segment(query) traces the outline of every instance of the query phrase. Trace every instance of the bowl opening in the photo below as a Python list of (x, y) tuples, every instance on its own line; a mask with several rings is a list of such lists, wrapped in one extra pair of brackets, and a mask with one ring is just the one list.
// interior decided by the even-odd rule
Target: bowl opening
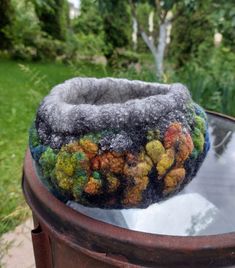
[(99, 105), (119, 103), (124, 103), (131, 100), (138, 99), (142, 99), (150, 97), (156, 95), (166, 95), (169, 91), (169, 85), (164, 85), (156, 83), (151, 83), (135, 81), (132, 81), (124, 79), (117, 79), (109, 78), (103, 79), (88, 78), (84, 79), (80, 79), (80, 83), (72, 83), (68, 84), (68, 91), (64, 92), (62, 97), (64, 101), (68, 104), (76, 105), (83, 104)]

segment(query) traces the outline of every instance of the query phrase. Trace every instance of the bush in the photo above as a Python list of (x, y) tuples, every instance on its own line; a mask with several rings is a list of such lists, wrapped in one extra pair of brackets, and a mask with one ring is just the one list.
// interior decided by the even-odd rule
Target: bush
[(34, 5), (29, 1), (19, 1), (13, 0), (14, 5), (15, 9), (15, 17), (11, 24), (5, 28), (5, 34), (11, 41), (12, 46), (9, 50), (10, 54), (13, 59), (17, 59), (29, 61), (32, 60), (56, 60), (66, 57), (66, 52), (67, 48), (65, 42), (55, 39), (46, 33), (42, 31), (39, 25), (39, 21), (37, 17), (35, 12)]
[(140, 58), (138, 54), (132, 51), (127, 50), (123, 49), (116, 49), (109, 60), (109, 64), (112, 68), (117, 69), (127, 68), (134, 64), (135, 64), (140, 61), (139, 60)]
[(202, 44), (199, 48), (197, 57), (186, 64), (171, 76), (169, 80), (170, 82), (175, 81), (179, 81), (187, 85), (191, 92), (193, 99), (207, 109), (216, 111), (235, 116), (235, 107), (234, 103), (235, 95), (235, 77), (234, 73), (235, 67), (235, 54), (231, 52), (228, 48), (222, 46), (218, 48), (214, 47), (209, 49), (210, 53), (208, 53), (208, 49)]
[(14, 16), (14, 9), (10, 0), (1, 0), (0, 3), (0, 49), (8, 49), (11, 45), (11, 40), (5, 31), (6, 29), (4, 28), (12, 26), (11, 25), (11, 22)]
[(102, 34), (98, 35), (95, 35), (91, 33), (87, 34), (81, 33), (79, 35), (78, 33), (76, 37), (77, 39), (77, 50), (79, 55), (88, 56), (93, 57), (91, 56), (98, 55), (103, 55), (103, 49), (105, 46), (104, 39)]
[(73, 20), (72, 22), (75, 33), (91, 34), (92, 33), (96, 35), (102, 34), (103, 30), (103, 21), (102, 17), (99, 12), (98, 3), (96, 0), (82, 0), (81, 3), (80, 11), (80, 15)]
[(36, 48), (37, 52), (35, 59), (38, 60), (55, 60), (59, 58), (60, 57), (64, 57), (66, 49), (66, 46), (64, 42), (48, 37), (44, 37), (36, 39), (34, 44)]
[(40, 26), (42, 30), (54, 39), (63, 40), (65, 41), (68, 27), (69, 17), (69, 10), (68, 1), (66, 0), (44, 0), (42, 1), (34, 0), (35, 6), (35, 10), (40, 22)]
[(99, 4), (100, 14), (103, 19), (103, 25), (105, 36), (104, 34), (105, 43), (107, 47), (104, 52), (105, 56), (109, 59), (117, 48), (126, 48), (130, 46), (131, 42), (132, 25), (131, 16), (128, 3), (127, 1), (105, 0), (98, 0)]
[(37, 56), (37, 52), (36, 48), (31, 46), (27, 46), (23, 44), (15, 44), (11, 50), (11, 56), (13, 59), (20, 60), (30, 61)]
[(65, 53), (66, 49), (65, 43), (58, 40), (52, 39), (49, 37), (45, 38), (47, 37), (38, 36), (34, 41), (29, 43), (30, 44), (25, 43), (21, 43), (17, 44), (14, 45), (10, 52), (13, 59), (19, 60), (34, 61), (42, 60), (43, 61), (58, 60), (65, 57)]
[(41, 33), (41, 29), (40, 29), (38, 20), (35, 13), (33, 4), (31, 2), (21, 1), (12, 0), (13, 4), (14, 4), (15, 14), (14, 19), (12, 19), (11, 24), (6, 27), (4, 31), (7, 36), (11, 41), (13, 45), (25, 44), (27, 46), (34, 41), (37, 36)]

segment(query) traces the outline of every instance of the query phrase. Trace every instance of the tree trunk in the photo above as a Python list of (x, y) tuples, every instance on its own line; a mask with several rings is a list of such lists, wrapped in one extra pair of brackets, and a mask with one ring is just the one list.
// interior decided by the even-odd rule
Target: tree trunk
[(159, 32), (158, 43), (156, 51), (156, 56), (157, 60), (156, 64), (157, 72), (158, 77), (162, 77), (162, 76), (164, 72), (164, 64), (163, 66), (164, 59), (164, 55), (167, 42), (167, 29), (169, 25), (169, 22), (166, 20), (164, 20), (164, 22), (160, 24)]
[(133, 49), (136, 50), (137, 50), (138, 40), (137, 36), (138, 34), (138, 23), (135, 17), (132, 17), (132, 27), (133, 27), (132, 31), (132, 35)]
[(150, 39), (145, 32), (143, 32), (142, 30), (141, 35), (144, 41), (150, 50), (153, 56), (155, 64), (156, 71), (156, 75), (158, 78), (162, 78), (164, 71), (164, 64), (163, 66), (164, 59), (164, 55), (166, 47), (167, 41), (167, 29), (169, 25), (170, 24), (168, 20), (165, 20), (164, 22), (160, 24), (159, 31), (158, 42), (157, 49), (154, 45), (153, 40)]
[[(143, 26), (139, 25), (141, 31), (141, 35), (145, 43), (151, 52), (153, 56), (155, 64), (156, 71), (156, 75), (158, 78), (162, 78), (164, 71), (164, 65), (163, 65), (165, 49), (166, 49), (167, 39), (167, 31), (169, 24), (170, 26), (171, 21), (167, 19), (168, 11), (166, 11), (163, 17), (161, 17), (160, 4), (159, 0), (158, 2), (157, 0), (157, 7), (158, 5), (157, 12), (159, 17), (160, 23), (159, 30), (158, 43), (157, 48), (154, 44), (152, 36), (148, 36), (145, 32)], [(135, 7), (132, 0), (128, 0), (131, 8), (132, 16), (136, 19), (138, 24), (138, 22)], [(153, 23), (153, 19), (154, 13), (150, 13), (149, 18), (149, 28), (150, 32), (152, 31)]]

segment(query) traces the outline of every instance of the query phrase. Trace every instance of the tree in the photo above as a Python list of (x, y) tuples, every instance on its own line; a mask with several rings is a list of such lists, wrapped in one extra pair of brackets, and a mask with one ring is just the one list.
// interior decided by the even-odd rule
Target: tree
[(104, 37), (103, 20), (100, 14), (98, 1), (94, 0), (81, 0), (80, 5), (80, 15), (73, 19), (72, 22), (73, 38), (76, 38), (77, 42), (75, 42), (75, 49), (76, 53), (79, 53), (82, 57), (86, 57), (92, 60), (94, 59), (94, 56), (103, 55), (105, 50), (106, 45), (104, 41)]
[(232, 51), (235, 52), (234, 40), (235, 38), (235, 8), (234, 1), (232, 0), (214, 0), (212, 3), (212, 12), (210, 12), (210, 18), (216, 29), (219, 32), (223, 35), (223, 44)]
[(10, 26), (14, 15), (14, 10), (12, 6), (12, 4), (10, 0), (0, 0), (0, 49), (8, 49), (11, 45), (11, 40), (9, 37), (5, 32), (5, 28)]
[(99, 0), (99, 6), (100, 14), (103, 19), (103, 24), (105, 35), (105, 43), (109, 49), (106, 49), (106, 55), (109, 59), (111, 57), (115, 49), (129, 46), (131, 42), (131, 37), (132, 27), (131, 16), (127, 0)]
[(103, 33), (103, 20), (101, 16), (100, 15), (98, 2), (95, 0), (82, 0), (80, 6), (80, 15), (73, 20), (73, 30), (77, 33), (91, 34), (91, 33), (96, 35), (101, 33), (102, 31)]
[[(185, 8), (192, 9), (195, 4), (195, 0), (187, 0), (183, 1), (175, 0), (166, 0), (162, 1), (158, 0), (151, 0), (147, 1), (151, 6), (154, 12), (157, 17), (157, 22), (155, 26), (157, 28), (158, 36), (155, 40), (150, 36), (148, 35), (139, 21), (136, 11), (136, 5), (142, 1), (129, 0), (129, 2), (131, 9), (132, 16), (137, 20), (141, 35), (145, 43), (151, 52), (153, 56), (156, 68), (156, 74), (160, 79), (164, 72), (164, 67), (163, 63), (167, 42), (167, 31), (169, 27), (176, 18), (180, 16)], [(142, 2), (147, 2), (143, 0)]]
[(61, 40), (65, 40), (66, 38), (66, 34), (68, 27), (69, 9), (67, 0), (43, 0), (45, 1), (39, 0), (40, 1), (34, 0), (36, 13), (39, 19), (41, 27), (41, 29), (55, 39)]
[(182, 66), (186, 63), (193, 57), (197, 56), (200, 46), (204, 46), (208, 52), (209, 47), (213, 46), (214, 27), (208, 14), (208, 9), (212, 10), (211, 4), (211, 0), (207, 0), (203, 1), (198, 1), (197, 6), (194, 10), (183, 9), (181, 16), (177, 17), (172, 24), (171, 37), (171, 41), (169, 47), (169, 55), (173, 61), (176, 68), (178, 68)]
[(156, 27), (153, 27), (153, 29), (150, 29), (150, 21), (151, 19), (151, 24), (157, 24), (157, 21), (154, 21), (158, 18), (155, 16), (154, 15), (153, 10), (151, 6), (148, 2), (139, 2), (137, 6), (136, 4), (136, 15), (138, 19), (138, 22), (133, 17), (133, 21), (137, 22), (136, 23), (137, 33), (137, 42), (136, 47), (139, 52), (146, 52), (148, 49), (144, 41), (141, 36), (141, 32), (139, 26), (138, 28), (138, 23), (139, 23), (146, 33), (151, 38), (155, 38), (157, 33), (156, 31)]

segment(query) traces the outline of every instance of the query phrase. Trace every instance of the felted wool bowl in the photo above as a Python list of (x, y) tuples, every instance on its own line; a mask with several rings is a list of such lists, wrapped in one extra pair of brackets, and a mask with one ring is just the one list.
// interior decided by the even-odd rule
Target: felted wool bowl
[(52, 193), (64, 201), (73, 200), (87, 206), (106, 208), (123, 208), (144, 207), (167, 198), (178, 192), (194, 177), (206, 155), (209, 148), (209, 142), (206, 115), (201, 107), (194, 103), (186, 87), (181, 84), (164, 84), (108, 78), (99, 79), (91, 78), (74, 78), (54, 87), (49, 95), (45, 97), (38, 109), (35, 121), (30, 131), (30, 137), (29, 141), (31, 153), (42, 180)]

